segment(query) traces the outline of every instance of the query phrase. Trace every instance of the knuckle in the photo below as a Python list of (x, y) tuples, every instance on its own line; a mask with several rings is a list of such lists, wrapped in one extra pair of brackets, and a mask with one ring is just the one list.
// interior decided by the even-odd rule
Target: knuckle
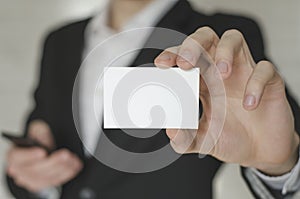
[(239, 30), (235, 29), (229, 29), (231, 30), (226, 30), (223, 35), (224, 36), (236, 37), (243, 38), (243, 35)]
[(215, 32), (214, 33), (213, 29), (208, 26), (203, 26), (205, 27), (198, 28), (196, 32), (196, 33), (207, 34), (213, 36)]
[(261, 61), (257, 64), (260, 65), (270, 70), (275, 70), (274, 66), (273, 65), (270, 61), (264, 60)]
[(200, 28), (196, 31), (196, 33), (192, 35), (193, 37), (200, 38), (204, 36), (206, 38), (208, 38), (210, 44), (211, 42), (211, 45), (214, 41), (214, 40), (217, 36), (214, 30), (211, 28), (207, 26)]
[(235, 29), (231, 29), (226, 31), (225, 31), (222, 37), (223, 39), (226, 38), (224, 39), (232, 38), (236, 39), (239, 43), (242, 43), (244, 39), (244, 36), (243, 35), (239, 30)]
[(283, 85), (285, 84), (283, 79), (279, 73), (277, 71), (274, 65), (269, 61), (263, 60), (264, 61), (260, 61), (257, 66), (261, 68), (260, 70), (263, 70), (264, 73), (268, 78), (270, 82), (270, 83), (277, 82)]

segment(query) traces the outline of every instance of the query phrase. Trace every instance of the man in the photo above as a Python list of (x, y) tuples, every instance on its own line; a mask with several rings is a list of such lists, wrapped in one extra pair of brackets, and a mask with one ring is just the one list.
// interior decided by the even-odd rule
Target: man
[[(175, 30), (187, 34), (191, 34), (200, 27), (208, 26), (213, 28), (220, 37), (227, 29), (237, 29), (244, 35), (255, 62), (265, 59), (263, 41), (257, 25), (249, 19), (227, 15), (219, 14), (208, 16), (195, 12), (186, 1), (113, 0), (107, 13), (99, 18), (85, 20), (69, 25), (57, 30), (49, 35), (45, 43), (39, 87), (35, 94), (36, 106), (28, 121), (26, 131), (28, 136), (35, 138), (50, 148), (58, 149), (52, 155), (46, 156), (45, 151), (37, 148), (27, 149), (13, 147), (8, 154), (8, 180), (11, 191), (18, 198), (28, 198), (42, 196), (47, 188), (62, 187), (61, 198), (200, 198), (212, 198), (212, 180), (221, 163), (221, 162), (209, 156), (200, 160), (196, 154), (183, 156), (170, 165), (160, 170), (147, 173), (135, 174), (118, 171), (108, 167), (95, 159), (85, 154), (85, 150), (75, 128), (72, 111), (72, 92), (75, 79), (83, 57), (101, 41), (119, 31), (123, 30), (126, 25), (132, 23), (132, 28), (138, 28), (148, 26), (162, 27)], [(153, 151), (169, 143), (167, 136), (162, 132), (148, 139), (137, 139), (127, 136), (120, 130), (103, 130), (112, 142), (130, 151), (143, 152)], [(277, 169), (271, 171), (263, 167), (256, 167), (269, 175), (281, 175), (291, 170), (295, 165), (297, 154), (298, 139), (295, 135), (295, 140), (288, 155), (288, 165), (281, 170)], [(153, 50), (143, 49), (128, 66), (136, 66), (146, 63), (151, 63), (160, 52)], [(274, 188), (267, 180), (261, 180), (263, 173), (253, 173), (263, 189), (271, 189), (273, 194), (281, 194), (283, 187)], [(299, 108), (293, 99), (288, 95), (287, 96), (294, 112), (297, 132), (299, 132)], [(88, 129), (94, 125), (82, 116), (80, 120), (88, 140), (89, 135), (96, 129)], [(257, 184), (246, 174), (255, 194), (259, 194), (255, 188)], [(236, 159), (231, 160), (245, 166), (256, 166), (256, 165), (240, 161)], [(225, 161), (231, 161), (218, 154), (212, 154), (218, 158)], [(141, 24), (132, 22), (131, 18), (140, 18)], [(83, 97), (79, 105), (83, 108), (87, 106)], [(168, 136), (173, 140), (174, 136), (171, 130), (167, 130)], [(174, 59), (168, 59), (167, 67), (174, 64)], [(83, 75), (81, 84), (84, 89), (86, 79)], [(98, 31), (99, 37), (93, 36), (94, 30)], [(45, 193), (47, 197), (55, 191)], [(173, 41), (178, 45), (183, 41)], [(192, 152), (199, 152), (196, 147)], [(229, 72), (223, 77), (231, 76)], [(85, 148), (93, 148), (91, 145)], [(232, 71), (229, 67), (227, 71)], [(153, 16), (153, 18), (144, 16)]]

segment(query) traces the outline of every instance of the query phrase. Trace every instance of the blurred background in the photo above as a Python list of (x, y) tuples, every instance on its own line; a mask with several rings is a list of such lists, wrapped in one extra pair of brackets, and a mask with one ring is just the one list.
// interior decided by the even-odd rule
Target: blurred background
[[(84, 18), (92, 15), (98, 11), (106, 0), (25, 0), (0, 0), (0, 105), (0, 130), (8, 130), (14, 132), (22, 132), (24, 121), (33, 104), (32, 97), (32, 93), (37, 83), (41, 47), (41, 43), (48, 31), (63, 24)], [(195, 8), (204, 13), (211, 14), (218, 12), (249, 16), (259, 22), (263, 32), (266, 46), (267, 54), (277, 66), (298, 101), (300, 100), (300, 12), (300, 0), (294, 0), (285, 1), (279, 0), (270, 0), (266, 1), (256, 0), (191, 0)], [(214, 183), (215, 197), (224, 199), (243, 198), (251, 198), (247, 189), (239, 174), (239, 169), (237, 165), (225, 165), (218, 173)], [(5, 166), (5, 154), (10, 144), (0, 139), (0, 170), (3, 171)], [(0, 199), (12, 198), (7, 191), (2, 172), (0, 176)]]

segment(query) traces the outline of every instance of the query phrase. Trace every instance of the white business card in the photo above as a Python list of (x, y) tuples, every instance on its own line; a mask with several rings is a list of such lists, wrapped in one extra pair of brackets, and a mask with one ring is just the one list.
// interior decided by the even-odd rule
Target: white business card
[(141, 128), (148, 129), (163, 129), (167, 128), (190, 129), (198, 129), (199, 107), (199, 83), (200, 73), (199, 69), (194, 69), (187, 71), (182, 70), (178, 68), (162, 69), (154, 67), (106, 67), (104, 74), (104, 128), (119, 129), (137, 129)]

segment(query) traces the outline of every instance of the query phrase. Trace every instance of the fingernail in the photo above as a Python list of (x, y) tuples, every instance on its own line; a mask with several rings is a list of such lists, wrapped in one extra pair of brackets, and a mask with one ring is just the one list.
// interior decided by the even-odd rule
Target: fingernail
[(186, 63), (186, 61), (190, 63), (194, 62), (193, 61), (193, 56), (191, 52), (187, 51), (183, 51), (179, 56), (178, 61), (185, 61)]
[(217, 66), (219, 70), (221, 73), (225, 73), (228, 72), (228, 64), (224, 62), (220, 62), (216, 64), (218, 65)]
[(255, 97), (252, 95), (247, 95), (244, 102), (244, 105), (249, 106), (249, 107), (255, 105), (256, 101)]
[(171, 56), (167, 54), (163, 54), (159, 56), (159, 60), (163, 61), (167, 61), (171, 59)]

